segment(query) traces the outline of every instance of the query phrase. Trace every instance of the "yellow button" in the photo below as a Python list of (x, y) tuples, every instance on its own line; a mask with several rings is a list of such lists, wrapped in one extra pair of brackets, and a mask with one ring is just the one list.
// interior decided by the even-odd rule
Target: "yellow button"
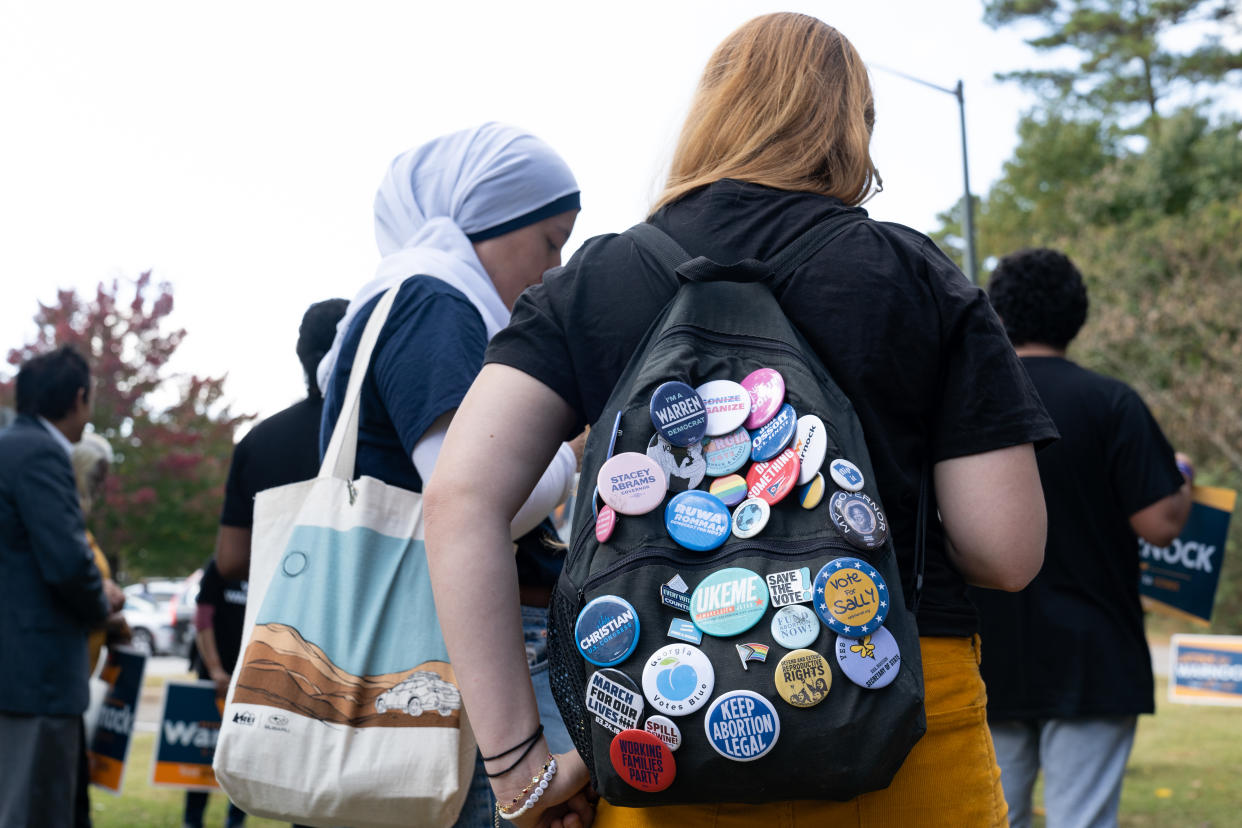
[(778, 694), (789, 704), (796, 707), (807, 708), (817, 705), (827, 697), (832, 681), (832, 675), (827, 661), (821, 654), (809, 649), (798, 649), (788, 653), (781, 659), (776, 668), (774, 678)]

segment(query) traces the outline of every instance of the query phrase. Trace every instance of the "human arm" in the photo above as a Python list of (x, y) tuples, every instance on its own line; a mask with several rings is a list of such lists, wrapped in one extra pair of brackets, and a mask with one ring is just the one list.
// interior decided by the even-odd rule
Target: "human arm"
[(114, 607), (124, 602), (119, 589), (109, 578), (110, 588), (106, 585), (86, 539), (85, 528), (70, 463), (57, 446), (34, 450), (25, 457), (18, 471), (18, 483), (14, 487), (17, 509), (29, 536), (34, 559), (41, 577), (85, 627), (94, 628), (102, 625)]
[(222, 697), (226, 694), (231, 675), (224, 669), (216, 642), (213, 624), (215, 607), (208, 604), (199, 604), (195, 615), (196, 645), (201, 658), (210, 678), (216, 685), (217, 695)]
[(1183, 484), (1177, 491), (1132, 514), (1129, 518), (1130, 524), (1136, 534), (1156, 546), (1163, 547), (1168, 546), (1181, 532), (1189, 516), (1191, 508), (1194, 471), (1188, 456), (1178, 451), (1176, 455), (1177, 464), (1183, 478)]
[[(429, 568), (441, 628), (476, 738), (484, 755), (496, 754), (522, 741), (537, 729), (539, 716), (525, 655), (510, 524), (575, 421), (569, 406), (551, 389), (519, 370), (491, 363), (484, 367), (457, 411), (440, 452), (440, 461), (424, 490), (425, 535)], [(564, 817), (564, 825), (590, 824), (591, 809), (580, 793), (588, 781), (587, 769), (576, 752), (558, 757), (560, 768), (537, 807), (515, 822), (521, 826), (538, 825), (541, 819)], [(491, 780), (498, 801), (506, 804), (541, 767), (548, 753), (543, 738), (511, 772)], [(487, 764), (492, 772), (504, 769), (507, 758)], [(481, 468), (486, 470), (487, 485), (479, 485)]]
[[(511, 537), (515, 540), (533, 529), (559, 505), (569, 497), (581, 449), (576, 452), (571, 443), (562, 443), (532, 490), (511, 521)], [(430, 479), (443, 445), (445, 436), (456, 410), (443, 413), (426, 431), (413, 450), (411, 458), (421, 478), (426, 481)]]
[(218, 528), (215, 550), (215, 560), (222, 577), (231, 580), (244, 580), (248, 578), (252, 530), (248, 527), (233, 526), (221, 524)]
[(1047, 528), (1045, 504), (1033, 447), (1030, 443), (944, 460), (934, 465), (934, 480), (937, 500), (948, 543), (948, 557), (969, 584), (1012, 592), (1021, 590), (1038, 574), (1043, 562)]

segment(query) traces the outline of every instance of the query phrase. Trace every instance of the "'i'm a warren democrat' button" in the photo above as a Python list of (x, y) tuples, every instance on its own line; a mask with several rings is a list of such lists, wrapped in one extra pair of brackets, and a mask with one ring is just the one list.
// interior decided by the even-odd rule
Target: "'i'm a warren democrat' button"
[(688, 446), (701, 441), (706, 434), (708, 415), (702, 399), (692, 387), (685, 383), (677, 381), (669, 381), (656, 388), (650, 402), (650, 413), (652, 424), (669, 443), (675, 446)]

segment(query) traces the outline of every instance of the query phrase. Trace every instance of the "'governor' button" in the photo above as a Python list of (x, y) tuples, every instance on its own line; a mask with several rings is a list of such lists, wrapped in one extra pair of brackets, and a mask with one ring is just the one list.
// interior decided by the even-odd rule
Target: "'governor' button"
[(866, 689), (878, 689), (886, 686), (894, 680), (900, 670), (901, 658), (899, 647), (894, 636), (882, 625), (870, 633), (854, 638), (839, 635), (837, 639), (836, 656), (842, 670), (852, 682)]
[(843, 537), (852, 545), (861, 549), (870, 550), (878, 548), (884, 544), (888, 536), (885, 516), (876, 503), (864, 493), (837, 492), (830, 498), (829, 505), (832, 520)]
[(596, 479), (600, 498), (617, 512), (624, 515), (641, 515), (652, 511), (663, 502), (668, 488), (667, 478), (662, 468), (653, 460), (636, 452), (622, 452), (607, 460), (600, 468)]
[(860, 559), (847, 557), (834, 560), (822, 567), (816, 577), (814, 607), (821, 620), (833, 631), (846, 636), (859, 636), (872, 632), (880, 626), (888, 615), (889, 596), (884, 578), (875, 568)]
[(656, 388), (650, 402), (650, 415), (652, 423), (663, 437), (674, 446), (686, 446), (703, 441), (707, 427), (707, 413), (702, 399), (692, 387), (685, 383), (677, 381), (669, 381)]
[(580, 653), (590, 662), (598, 666), (609, 667), (620, 663), (630, 656), (637, 645), (639, 634), (639, 620), (637, 612), (629, 602), (619, 596), (605, 595), (596, 598), (588, 603), (579, 614), (575, 626), (575, 638)]
[(628, 729), (614, 736), (610, 746), (610, 761), (619, 778), (630, 786), (642, 791), (655, 792), (667, 789), (673, 782), (676, 776), (676, 765), (670, 749), (659, 736), (646, 730)]
[(709, 437), (726, 434), (735, 430), (743, 424), (749, 415), (751, 408), (751, 399), (749, 393), (738, 383), (728, 380), (714, 380), (700, 385), (695, 389), (704, 402), (708, 417), (706, 433)]
[(771, 633), (776, 642), (787, 649), (791, 650), (808, 647), (815, 642), (821, 628), (819, 620), (811, 608), (803, 605), (793, 604), (782, 607), (776, 612), (771, 623)]
[(684, 716), (701, 709), (711, 695), (715, 680), (714, 669), (709, 659), (698, 647), (689, 644), (675, 643), (660, 648), (646, 660), (642, 677), (643, 692), (648, 702), (659, 712), (672, 716)]
[(751, 412), (743, 424), (745, 428), (753, 430), (761, 427), (775, 416), (784, 402), (786, 388), (784, 379), (780, 373), (771, 368), (761, 368), (751, 373), (741, 381), (742, 387), (746, 389), (751, 399)]
[(680, 493), (671, 499), (665, 509), (665, 526), (671, 538), (683, 547), (696, 551), (708, 551), (719, 547), (730, 534), (730, 515), (728, 507), (717, 497), (709, 493), (692, 490)]
[(775, 708), (764, 696), (749, 690), (733, 690), (718, 697), (708, 709), (704, 718), (704, 725), (707, 737), (714, 750), (726, 758), (737, 761), (752, 761), (768, 753), (776, 744), (780, 731), (780, 720)]
[(827, 660), (820, 653), (807, 649), (799, 649), (786, 654), (777, 665), (774, 675), (777, 692), (786, 702), (795, 707), (808, 708), (817, 705), (827, 697), (831, 687), (832, 677)]

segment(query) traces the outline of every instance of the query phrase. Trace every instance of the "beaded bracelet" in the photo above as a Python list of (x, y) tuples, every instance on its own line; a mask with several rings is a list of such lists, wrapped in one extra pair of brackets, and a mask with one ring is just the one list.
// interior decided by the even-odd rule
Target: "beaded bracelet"
[(533, 807), (547, 789), (551, 780), (557, 772), (557, 762), (554, 756), (549, 753), (540, 773), (533, 777), (530, 783), (512, 800), (504, 806), (497, 804), (496, 811), (497, 816), (507, 821), (513, 820), (523, 815)]

